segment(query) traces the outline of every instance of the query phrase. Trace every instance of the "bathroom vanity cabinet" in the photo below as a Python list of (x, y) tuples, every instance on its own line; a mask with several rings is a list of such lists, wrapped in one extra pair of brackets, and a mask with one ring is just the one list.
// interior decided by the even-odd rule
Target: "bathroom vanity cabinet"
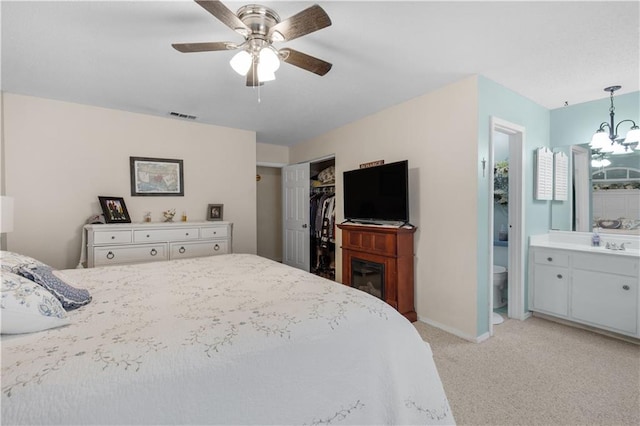
[(639, 316), (640, 296), (639, 290), (640, 272), (640, 256), (636, 255), (637, 249), (629, 252), (617, 252), (600, 248), (583, 247), (578, 245), (574, 247), (570, 244), (551, 244), (530, 245), (530, 310), (624, 335), (640, 338), (640, 320)]

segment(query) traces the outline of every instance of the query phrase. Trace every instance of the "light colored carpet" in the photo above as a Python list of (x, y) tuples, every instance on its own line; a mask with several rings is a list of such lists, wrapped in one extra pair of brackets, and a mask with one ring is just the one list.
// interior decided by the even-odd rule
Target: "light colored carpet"
[(640, 425), (640, 346), (580, 329), (534, 317), (524, 321), (506, 319), (504, 323), (494, 326), (495, 336), (480, 344), (469, 342), (421, 322), (413, 323), (419, 333), (432, 347), (434, 358), (457, 424), (464, 425)]

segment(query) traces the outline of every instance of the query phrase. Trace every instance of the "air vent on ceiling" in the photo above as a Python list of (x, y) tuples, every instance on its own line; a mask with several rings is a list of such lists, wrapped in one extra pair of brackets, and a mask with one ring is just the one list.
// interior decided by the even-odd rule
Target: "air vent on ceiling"
[(177, 112), (170, 112), (169, 115), (180, 118), (192, 120), (194, 120), (198, 117), (191, 115), (185, 114)]

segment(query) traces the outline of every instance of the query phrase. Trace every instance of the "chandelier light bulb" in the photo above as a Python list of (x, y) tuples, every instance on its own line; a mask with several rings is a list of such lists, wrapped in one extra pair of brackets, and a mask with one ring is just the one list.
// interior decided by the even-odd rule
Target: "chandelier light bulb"
[(243, 76), (246, 76), (252, 64), (252, 58), (250, 54), (246, 51), (242, 50), (235, 55), (230, 61), (230, 64), (234, 71)]

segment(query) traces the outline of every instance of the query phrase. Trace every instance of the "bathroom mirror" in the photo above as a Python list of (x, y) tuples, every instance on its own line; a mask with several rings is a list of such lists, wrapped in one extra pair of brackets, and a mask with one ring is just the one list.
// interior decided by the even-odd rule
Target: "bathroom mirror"
[(588, 143), (554, 148), (555, 152), (564, 152), (570, 159), (569, 195), (567, 201), (553, 201), (551, 207), (552, 230), (591, 232), (595, 223), (603, 233), (628, 234), (635, 235), (640, 234), (640, 150), (618, 155), (609, 155), (605, 158), (611, 163), (605, 166), (593, 167), (591, 153)]

